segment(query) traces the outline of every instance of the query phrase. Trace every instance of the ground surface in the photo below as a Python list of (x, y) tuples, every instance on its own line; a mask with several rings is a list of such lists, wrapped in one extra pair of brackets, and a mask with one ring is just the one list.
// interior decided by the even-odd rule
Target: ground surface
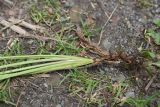
[[(100, 42), (99, 48), (100, 47), (107, 51), (114, 52), (119, 52), (123, 51), (130, 55), (136, 56), (138, 53), (137, 47), (138, 49), (143, 41), (144, 42), (143, 36), (143, 32), (150, 24), (151, 20), (156, 18), (160, 18), (160, 0), (150, 0), (149, 2), (154, 5), (147, 7), (137, 0), (74, 0), (64, 1), (66, 3), (62, 3), (61, 6), (66, 9), (66, 8), (73, 12), (69, 14), (71, 18), (70, 21), (78, 25), (81, 22), (80, 13), (85, 20), (86, 16), (93, 18), (95, 24), (97, 28), (102, 28), (107, 21), (107, 23), (104, 28), (104, 32), (92, 34), (91, 42), (96, 43)], [(13, 79), (9, 87), (11, 95), (11, 101), (18, 104), (18, 107), (74, 107), (93, 106), (97, 106), (97, 101), (91, 100), (89, 103), (81, 97), (85, 97), (79, 93), (75, 94), (73, 92), (77, 90), (71, 91), (71, 88), (74, 83), (70, 83), (71, 79), (73, 81), (72, 77), (69, 79), (63, 79), (69, 74), (74, 75), (71, 73), (63, 71), (59, 73), (57, 72), (45, 75), (40, 75), (32, 77), (26, 77)], [(30, 23), (38, 24), (42, 26), (46, 27), (46, 25), (39, 23), (35, 23), (31, 18), (30, 10), (33, 8), (32, 5), (36, 5), (40, 10), (43, 10), (43, 2), (37, 2), (37, 0), (13, 0), (14, 6), (10, 7), (0, 3), (0, 16), (6, 19), (13, 17), (24, 20)], [(98, 78), (105, 76), (109, 77), (109, 80), (105, 80), (106, 77), (100, 79), (106, 81), (111, 81), (114, 83), (118, 81), (128, 81), (129, 78), (135, 78), (130, 76), (133, 72), (137, 73), (137, 69), (126, 69), (123, 65), (119, 64), (107, 65), (109, 64), (103, 64), (105, 65), (100, 65), (94, 69), (89, 69), (89, 75), (93, 76), (95, 73), (95, 71)], [(41, 53), (45, 52), (38, 48), (47, 48), (42, 46), (40, 47), (38, 46), (42, 44), (36, 41), (37, 40), (27, 39), (27, 40), (22, 38), (18, 40), (21, 45), (23, 49), (19, 54), (33, 54), (37, 52), (37, 51)], [(132, 97), (138, 97), (141, 90), (146, 84), (142, 80), (138, 80), (136, 84), (131, 83), (127, 89), (124, 89), (123, 95), (121, 95), (117, 98)], [(2, 55), (8, 50), (7, 45), (9, 39), (5, 40), (0, 39), (0, 51)], [(9, 29), (4, 33), (6, 37), (13, 38), (17, 34)], [(106, 100), (108, 96), (112, 97), (114, 95), (108, 95), (103, 89), (102, 96), (106, 96), (105, 103), (101, 104), (109, 107), (110, 103)], [(1, 107), (10, 107), (10, 105), (6, 105), (2, 104)], [(11, 53), (13, 54), (18, 53), (16, 49)], [(157, 107), (153, 104), (150, 104), (151, 107)], [(102, 37), (100, 41), (100, 33), (102, 33)], [(152, 94), (147, 92), (146, 96)], [(99, 96), (94, 98), (101, 99)], [(154, 89), (159, 90), (160, 87)], [(61, 85), (60, 83), (64, 80), (64, 81)], [(99, 82), (100, 80), (94, 79)], [(13, 48), (18, 48), (17, 46)], [(81, 71), (86, 72), (85, 70)]]

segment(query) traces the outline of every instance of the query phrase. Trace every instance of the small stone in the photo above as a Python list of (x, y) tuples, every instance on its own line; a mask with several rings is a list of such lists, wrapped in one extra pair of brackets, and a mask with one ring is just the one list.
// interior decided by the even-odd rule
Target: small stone
[(13, 10), (9, 10), (8, 13), (8, 15), (13, 16), (17, 15), (15, 14), (17, 13)]
[(44, 86), (47, 87), (48, 87), (47, 83), (44, 83)]
[(32, 44), (34, 43), (34, 40), (30, 40), (26, 42), (31, 45)]
[(56, 105), (56, 107), (62, 107), (61, 104), (57, 104), (59, 105)]
[(127, 92), (125, 94), (127, 98), (135, 98), (135, 92), (131, 91)]
[(111, 48), (112, 44), (112, 43), (107, 40), (109, 39), (105, 39), (103, 42), (103, 47), (107, 50), (109, 50)]
[(65, 8), (70, 8), (74, 6), (74, 2), (72, 1), (66, 1), (64, 4)]
[(138, 21), (142, 23), (145, 23), (145, 20), (142, 18), (141, 17)]
[(118, 77), (118, 81), (125, 81), (125, 76), (122, 74), (121, 73)]
[(99, 69), (101, 75), (104, 75), (105, 73), (106, 72), (102, 69)]
[(126, 2), (124, 0), (119, 0), (120, 4), (122, 5)]
[(65, 105), (65, 101), (63, 100), (62, 99), (61, 106), (64, 106)]
[(48, 8), (48, 12), (49, 14), (53, 14), (53, 12), (52, 8)]
[(92, 16), (93, 19), (95, 20), (100, 18), (101, 16), (102, 18), (102, 14), (99, 12), (95, 12)]
[(159, 14), (160, 12), (160, 8), (159, 8), (154, 11)]
[(79, 23), (81, 20), (81, 13), (80, 15), (81, 10), (79, 6), (75, 6), (70, 10), (70, 14), (69, 14), (71, 22), (75, 23)]

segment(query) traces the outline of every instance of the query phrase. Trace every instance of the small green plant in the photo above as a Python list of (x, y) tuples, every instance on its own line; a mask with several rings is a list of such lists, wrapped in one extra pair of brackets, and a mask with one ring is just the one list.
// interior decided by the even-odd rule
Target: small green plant
[[(146, 30), (145, 34), (145, 38), (149, 41), (146, 42), (149, 42), (149, 47), (146, 49), (142, 49), (141, 51), (143, 58), (145, 58), (144, 62), (144, 66), (146, 69), (146, 70), (150, 77), (151, 78), (154, 76), (152, 75), (156, 75), (158, 74), (159, 76), (160, 62), (160, 58), (158, 58), (159, 54), (160, 51), (155, 48), (156, 47), (160, 45), (160, 31), (159, 33), (160, 25), (160, 19), (155, 19), (157, 20), (153, 20), (153, 24), (155, 25), (154, 27), (147, 30)], [(159, 95), (159, 91), (155, 91), (156, 94), (153, 95), (146, 98), (135, 98), (137, 99), (130, 98), (126, 100), (126, 103), (130, 105), (130, 106), (139, 107), (146, 107), (150, 105), (152, 101), (156, 100), (154, 99), (159, 99), (160, 97)], [(160, 106), (159, 104), (158, 106)]]
[(153, 21), (156, 26), (159, 27), (160, 27), (160, 19), (156, 19)]
[(65, 79), (67, 79), (69, 81), (68, 86), (69, 84), (69, 88), (70, 96), (73, 96), (78, 99), (83, 101), (88, 105), (101, 105), (103, 104), (103, 100), (105, 99), (101, 98), (100, 99), (99, 91), (101, 90), (97, 90), (100, 88), (100, 82), (96, 77), (94, 80), (94, 75), (87, 73), (88, 72), (79, 71), (76, 69), (73, 70), (67, 75)]
[(150, 0), (139, 0), (137, 1), (140, 8), (146, 8), (154, 6), (154, 4), (152, 4)]
[(31, 10), (31, 16), (34, 22), (35, 21), (37, 23), (44, 21), (47, 16), (47, 13), (44, 11), (38, 11), (38, 10), (34, 5)]
[(15, 106), (17, 105), (15, 104), (10, 101), (7, 101), (11, 98), (9, 98), (9, 94), (7, 90), (7, 87), (9, 83), (10, 79), (6, 79), (8, 80), (0, 81), (0, 102), (6, 102), (4, 103), (9, 104)]
[(11, 56), (12, 55), (21, 55), (22, 53), (23, 48), (22, 47), (20, 42), (19, 41), (15, 41), (17, 42), (14, 42), (12, 46), (10, 48), (6, 49), (6, 50), (3, 55)]
[[(106, 104), (112, 107), (113, 107), (120, 104), (123, 97), (123, 93), (125, 89), (129, 86), (127, 82), (126, 81), (118, 82), (114, 84), (113, 84), (111, 79), (107, 76), (106, 75), (102, 75), (97, 72), (94, 74), (89, 73), (87, 72), (81, 71), (74, 69), (73, 71), (66, 75), (65, 80), (68, 80), (67, 85), (68, 83), (69, 87), (70, 96), (75, 97), (76, 99), (84, 101), (88, 106), (101, 106), (99, 107), (106, 105)], [(61, 80), (64, 82), (67, 82), (63, 80)]]
[(146, 39), (147, 38), (151, 37), (156, 45), (160, 45), (160, 33), (156, 31), (158, 30), (156, 29), (160, 29), (160, 19), (157, 19), (152, 22), (157, 26), (154, 28), (152, 28), (146, 31), (145, 34)]
[[(88, 21), (85, 21), (81, 20), (82, 31), (86, 38), (90, 39), (89, 40), (97, 34), (99, 34), (101, 30), (100, 28), (95, 28), (94, 25), (90, 25), (86, 22)], [(93, 24), (94, 24), (94, 23), (93, 22)]]
[(60, 4), (59, 0), (40, 0), (43, 2), (48, 6), (51, 6), (58, 10), (59, 8), (60, 10)]
[[(33, 21), (37, 23), (44, 23), (50, 26), (52, 25), (60, 22), (60, 23), (68, 20), (68, 17), (64, 15), (61, 14), (61, 8), (59, 0), (42, 0), (41, 3), (44, 3), (42, 4), (44, 5), (40, 4), (40, 2), (37, 4), (32, 6), (31, 11), (30, 9), (30, 14)], [(39, 7), (37, 6), (38, 4), (41, 5), (42, 5), (41, 8), (37, 8)]]
[(144, 57), (148, 59), (154, 59), (156, 57), (155, 53), (147, 50), (143, 50), (142, 53), (143, 57)]
[[(144, 58), (145, 58), (149, 61), (147, 61), (147, 67), (148, 65), (147, 69), (148, 67), (150, 71), (152, 67), (153, 69), (153, 66), (158, 66), (156, 67), (160, 68), (159, 59), (160, 58), (157, 59), (157, 55), (159, 54), (159, 50), (158, 50), (154, 52), (153, 49), (151, 50), (152, 49), (148, 50), (150, 49), (146, 49), (141, 51)], [(160, 32), (159, 34), (158, 29), (160, 29), (160, 19), (157, 19), (152, 22), (156, 25), (155, 26), (154, 28), (151, 28), (145, 32), (145, 37), (150, 40), (152, 39), (155, 44), (156, 45), (160, 45)], [(152, 45), (151, 42), (150, 44)], [(157, 60), (155, 60), (156, 58)]]
[(152, 38), (156, 45), (160, 45), (160, 33), (159, 33), (152, 29), (149, 29), (146, 33), (146, 35)]
[[(150, 105), (152, 102), (157, 100), (158, 102), (157, 98), (158, 100), (160, 97), (160, 93), (159, 92), (155, 94), (146, 98), (130, 98), (126, 99), (125, 104), (129, 105), (127, 106), (138, 107), (146, 107), (150, 106)], [(160, 106), (160, 105), (159, 103), (157, 106), (158, 107)]]
[(76, 55), (80, 53), (80, 52), (84, 50), (84, 48), (79, 47), (77, 44), (77, 42), (78, 44), (77, 39), (74, 35), (68, 34), (66, 36), (62, 36), (57, 34), (56, 36), (56, 40), (58, 40), (58, 41), (54, 49), (54, 54), (58, 54), (69, 55)]

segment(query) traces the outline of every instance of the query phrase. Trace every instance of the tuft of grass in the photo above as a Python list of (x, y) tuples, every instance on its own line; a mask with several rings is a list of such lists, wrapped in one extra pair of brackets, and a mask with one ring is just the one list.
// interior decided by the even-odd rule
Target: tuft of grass
[(151, 37), (155, 43), (156, 45), (160, 45), (160, 33), (155, 31), (156, 30), (150, 29), (146, 32), (146, 36)]
[(160, 27), (160, 19), (157, 19), (153, 20), (153, 23), (158, 27)]
[[(96, 90), (99, 88), (99, 80), (93, 79), (93, 75), (86, 72), (80, 72), (76, 70), (72, 72), (71, 72), (69, 76), (69, 82), (70, 80), (69, 87), (70, 96), (74, 96), (78, 99), (83, 101), (87, 103), (85, 104), (92, 105), (96, 104), (101, 105), (103, 100), (105, 99), (101, 98), (100, 97), (99, 92)], [(97, 94), (96, 92), (97, 91)]]
[[(68, 17), (64, 14), (62, 14), (62, 12), (59, 0), (42, 0), (42, 1), (40, 0), (40, 2), (38, 2), (38, 4), (33, 5), (30, 11), (30, 13), (32, 20), (36, 23), (44, 23), (50, 26), (56, 24), (56, 23), (60, 23), (68, 20)], [(37, 6), (37, 5), (41, 5), (42, 6)]]
[(56, 38), (59, 42), (58, 41), (54, 49), (54, 54), (58, 54), (71, 55), (76, 55), (80, 53), (80, 52), (84, 50), (84, 48), (79, 47), (77, 43), (78, 43), (77, 40), (77, 39), (74, 35), (68, 34), (68, 35), (61, 37), (63, 36), (57, 35)]
[(154, 25), (155, 24), (154, 28), (150, 28), (147, 30), (146, 31), (144, 34), (145, 34), (145, 37), (149, 42), (151, 46), (151, 48), (147, 49), (143, 49), (141, 50), (142, 56), (146, 59), (145, 63), (146, 69), (147, 67), (147, 72), (151, 75), (154, 73), (150, 71), (155, 71), (152, 69), (155, 69), (154, 65), (155, 66), (159, 68), (160, 68), (159, 63), (159, 57), (158, 59), (159, 54), (159, 50), (154, 49), (154, 47), (159, 46), (160, 44), (160, 31), (159, 33), (157, 29), (158, 29), (160, 28), (159, 25), (159, 21), (160, 23), (159, 19), (155, 19), (157, 20), (153, 20)]
[(8, 100), (10, 99), (9, 94), (7, 90), (7, 87), (9, 83), (10, 79), (6, 79), (8, 80), (0, 81), (0, 102), (5, 102), (7, 104), (15, 106), (17, 105)]
[[(76, 55), (80, 53), (85, 48), (79, 48), (77, 40), (79, 39), (74, 35), (76, 34), (72, 33), (73, 27), (74, 26), (72, 23), (68, 22), (69, 19), (67, 15), (66, 14), (62, 14), (61, 6), (59, 0), (42, 0), (40, 5), (42, 5), (40, 9), (39, 7), (38, 9), (37, 4), (32, 7), (30, 11), (31, 15), (31, 19), (32, 18), (34, 22), (39, 23), (45, 24), (50, 27), (53, 31), (54, 27), (55, 29), (59, 29), (58, 32), (56, 32), (50, 31), (46, 31), (44, 35), (51, 37), (53, 37), (56, 39), (56, 42), (54, 47), (50, 47), (53, 49), (49, 52), (56, 54), (71, 55)], [(38, 53), (45, 54), (43, 53), (48, 53), (45, 47), (41, 47), (38, 49)], [(52, 10), (52, 13), (49, 12), (49, 10)], [(55, 35), (52, 36), (51, 33), (51, 32)], [(48, 32), (50, 32), (50, 33), (49, 35)], [(66, 29), (68, 30), (65, 30)]]
[(118, 83), (113, 83), (111, 79), (108, 76), (99, 74), (98, 72), (94, 73), (90, 73), (82, 71), (80, 71), (76, 69), (73, 70), (63, 78), (66, 79), (61, 81), (66, 82), (68, 82), (64, 84), (68, 84), (70, 95), (70, 96), (74, 97), (78, 100), (81, 100), (86, 103), (87, 106), (97, 106), (101, 107), (107, 105), (112, 107), (120, 104), (121, 103), (124, 96), (123, 94), (124, 92), (127, 88), (129, 86), (127, 82), (126, 81), (116, 82)]
[(2, 54), (7, 56), (16, 55), (21, 55), (22, 53), (23, 48), (22, 47), (20, 43), (21, 42), (15, 41), (17, 42), (14, 42), (12, 46), (8, 49), (6, 49), (6, 51)]
[(149, 0), (139, 0), (137, 1), (140, 8), (148, 8), (154, 6), (154, 4)]
[[(150, 104), (154, 101), (158, 101), (159, 100), (156, 100), (160, 98), (160, 93), (157, 93), (153, 95), (146, 98), (130, 98), (126, 99), (125, 104), (129, 105), (127, 106), (138, 107), (147, 107), (152, 105)], [(160, 105), (160, 103), (158, 103), (157, 107), (159, 107)]]
[[(160, 66), (159, 49), (156, 49), (156, 47), (160, 45), (160, 33), (158, 29), (160, 28), (159, 23), (160, 25), (159, 21), (160, 23), (159, 19), (155, 19), (157, 20), (153, 20), (153, 22), (155, 26), (153, 28), (149, 28), (144, 34), (147, 41), (148, 39), (149, 44), (147, 49), (143, 49), (139, 52), (141, 52), (144, 59), (144, 64), (143, 64), (146, 69), (147, 72), (149, 76), (148, 78), (152, 78), (155, 75), (159, 75)], [(159, 107), (160, 105), (160, 104), (158, 104), (159, 98), (160, 100), (160, 98), (159, 94), (160, 96), (159, 90), (154, 90), (154, 93), (156, 94), (150, 93), (153, 95), (148, 95), (147, 98), (143, 97), (135, 98), (130, 98), (125, 100), (128, 105), (136, 107), (145, 107), (152, 106), (150, 105), (154, 102), (152, 101), (156, 101), (157, 102), (153, 105)], [(158, 81), (159, 79), (157, 76), (156, 80)], [(156, 103), (157, 105), (155, 105)]]
[(42, 22), (46, 19), (44, 18), (47, 18), (47, 13), (44, 11), (38, 11), (36, 7), (34, 5), (31, 10), (31, 17), (33, 21), (37, 23)]

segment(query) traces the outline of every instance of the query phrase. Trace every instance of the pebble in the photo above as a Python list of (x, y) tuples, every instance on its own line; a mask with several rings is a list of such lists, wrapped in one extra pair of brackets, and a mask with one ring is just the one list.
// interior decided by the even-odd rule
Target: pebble
[(135, 92), (133, 91), (129, 91), (125, 93), (125, 96), (128, 98), (135, 98)]
[(62, 107), (61, 104), (57, 104), (56, 107)]
[(66, 1), (64, 4), (65, 9), (66, 8), (70, 8), (74, 6), (74, 2), (69, 0), (70, 1)]
[(107, 50), (109, 50), (111, 48), (112, 44), (112, 43), (107, 40), (109, 39), (105, 39), (103, 43), (104, 48)]
[(17, 13), (13, 10), (9, 10), (8, 13), (9, 16), (15, 16), (16, 14)]
[(48, 87), (47, 83), (44, 83), (44, 87), (48, 88)]
[(92, 17), (94, 20), (99, 19), (103, 16), (102, 15), (100, 12), (95, 12), (92, 16)]
[(160, 8), (159, 8), (154, 11), (158, 14), (160, 14)]
[(117, 76), (117, 81), (125, 81), (125, 76), (122, 74), (121, 74)]
[(105, 71), (100, 68), (99, 70), (101, 75), (104, 75), (105, 73)]

